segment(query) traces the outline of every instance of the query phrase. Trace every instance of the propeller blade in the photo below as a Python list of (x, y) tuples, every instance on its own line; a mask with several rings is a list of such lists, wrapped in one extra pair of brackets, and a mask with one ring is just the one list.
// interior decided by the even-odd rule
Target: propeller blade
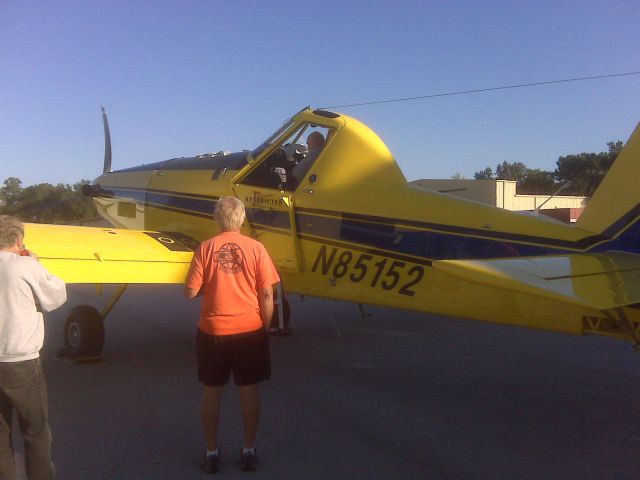
[(111, 144), (110, 134), (107, 116), (106, 112), (104, 107), (101, 107), (102, 113), (104, 130), (105, 142), (105, 151), (104, 160), (103, 173), (111, 172), (112, 159)]

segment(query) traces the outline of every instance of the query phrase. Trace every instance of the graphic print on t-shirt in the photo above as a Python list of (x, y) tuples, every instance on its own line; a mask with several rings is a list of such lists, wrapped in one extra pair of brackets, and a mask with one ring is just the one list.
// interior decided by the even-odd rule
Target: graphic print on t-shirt
[(236, 243), (224, 243), (218, 251), (214, 252), (214, 257), (217, 263), (219, 269), (226, 273), (235, 274), (242, 272), (244, 261), (244, 255), (242, 250)]

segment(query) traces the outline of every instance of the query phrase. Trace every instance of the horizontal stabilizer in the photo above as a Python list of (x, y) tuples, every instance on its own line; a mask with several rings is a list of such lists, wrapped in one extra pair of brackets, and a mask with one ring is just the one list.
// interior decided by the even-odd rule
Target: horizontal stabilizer
[(118, 284), (141, 283), (184, 283), (191, 260), (193, 244), (187, 245), (188, 240), (174, 234), (106, 228), (86, 227), (61, 225), (25, 224), (25, 246), (39, 256), (40, 261), (52, 273), (69, 283), (114, 283)]
[(601, 310), (630, 305), (640, 302), (640, 255), (618, 252), (600, 254), (579, 254), (538, 257), (525, 257), (490, 260), (442, 260), (433, 262), (433, 267), (445, 273), (469, 282), (506, 290), (585, 306)]

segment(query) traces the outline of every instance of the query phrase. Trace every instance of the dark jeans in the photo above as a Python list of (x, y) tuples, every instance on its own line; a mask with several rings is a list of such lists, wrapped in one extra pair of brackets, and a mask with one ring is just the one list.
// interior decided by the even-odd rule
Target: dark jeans
[(50, 480), (54, 478), (54, 468), (51, 456), (52, 435), (48, 422), (48, 411), (47, 390), (40, 359), (18, 362), (0, 362), (0, 479), (5, 480), (16, 480), (16, 473), (11, 438), (12, 414), (15, 409), (24, 443), (27, 479), (32, 480)]

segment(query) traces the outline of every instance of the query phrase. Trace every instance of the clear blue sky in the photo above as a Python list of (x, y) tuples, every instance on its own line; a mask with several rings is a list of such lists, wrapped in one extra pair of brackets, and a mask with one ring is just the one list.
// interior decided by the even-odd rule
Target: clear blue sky
[[(634, 1), (348, 1), (297, 2), (293, 1), (58, 1), (4, 0), (0, 2), (0, 182), (11, 175), (20, 178), (25, 186), (41, 182), (68, 183), (95, 178), (102, 170), (103, 142), (100, 106), (105, 105), (110, 119), (115, 169), (176, 157), (223, 150), (235, 151), (254, 147), (293, 113), (307, 105), (320, 107), (532, 82), (640, 70), (640, 2)], [(523, 161), (528, 167), (553, 170), (559, 155), (606, 150), (606, 141), (626, 140), (640, 119), (640, 76), (626, 77), (342, 109), (372, 127), (388, 145), (408, 179), (450, 177), (456, 170), (471, 179), (475, 171), (505, 161)]]

